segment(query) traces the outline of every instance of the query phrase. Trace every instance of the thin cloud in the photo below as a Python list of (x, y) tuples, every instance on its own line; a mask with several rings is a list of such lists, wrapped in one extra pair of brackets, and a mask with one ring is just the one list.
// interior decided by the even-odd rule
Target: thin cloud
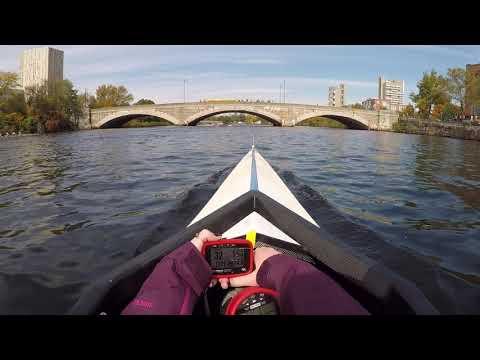
[[(462, 48), (451, 46), (426, 45), (425, 45), (395, 45), (394, 47), (402, 49), (408, 49), (417, 51), (421, 52), (425, 52), (439, 54), (443, 55), (461, 57), (467, 59), (474, 59), (479, 57), (479, 50), (478, 46), (466, 46)], [(475, 51), (476, 49), (476, 54), (473, 54), (471, 51)], [(470, 51), (464, 50), (469, 48)]]
[(258, 58), (260, 59), (247, 59), (233, 60), (232, 63), (234, 64), (238, 64), (257, 65), (255, 64), (262, 65), (270, 65), (283, 64), (284, 62), (278, 59), (262, 59)]
[[(196, 101), (208, 98), (215, 98), (260, 99), (277, 101), (279, 97), (279, 86), (285, 78), (286, 84), (287, 101), (302, 102), (314, 104), (325, 104), (327, 100), (328, 87), (342, 82), (346, 84), (349, 102), (358, 101), (363, 97), (376, 96), (376, 82), (319, 78), (295, 77), (257, 77), (253, 76), (243, 77), (225, 73), (220, 76), (206, 81), (200, 78), (191, 79), (187, 84), (187, 101)], [(149, 86), (142, 81), (135, 82), (127, 85), (128, 89), (134, 94), (136, 98), (147, 97), (159, 103), (183, 101), (183, 81), (159, 81)], [(370, 89), (366, 94), (363, 89)]]
[[(421, 69), (435, 61), (446, 66), (463, 66), (480, 58), (480, 47), (475, 46), (342, 46), (136, 46), (53, 45), (65, 52), (65, 75), (79, 88), (94, 92), (97, 86), (104, 83), (124, 85), (138, 98), (147, 97), (157, 102), (183, 101), (183, 84), (186, 79), (189, 100), (197, 100), (208, 97), (269, 98), (276, 101), (279, 96), (279, 84), (286, 80), (288, 101), (325, 104), (329, 86), (345, 83), (347, 87), (347, 99), (352, 102), (376, 95), (377, 84), (375, 70), (405, 80), (408, 87), (412, 89), (422, 72), (414, 73), (412, 68)], [(0, 46), (0, 70), (18, 71), (21, 51), (35, 46), (22, 46)], [(395, 60), (401, 53), (415, 54), (409, 62)]]

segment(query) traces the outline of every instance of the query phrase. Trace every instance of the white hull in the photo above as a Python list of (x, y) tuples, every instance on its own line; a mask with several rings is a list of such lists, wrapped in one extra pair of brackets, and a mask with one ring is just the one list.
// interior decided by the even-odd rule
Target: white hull
[[(370, 305), (377, 314), (438, 314), (438, 312), (414, 284), (394, 273), (383, 264), (355, 251), (352, 247), (339, 241), (331, 234), (318, 226), (263, 157), (252, 147), (232, 171), (205, 206), (187, 228), (167, 239), (163, 239), (156, 245), (126, 262), (99, 279), (88, 288), (70, 311), (71, 314), (118, 314), (136, 295), (146, 277), (161, 259), (182, 244), (190, 241), (195, 234), (205, 227), (228, 238), (243, 237), (252, 230), (261, 235), (260, 240), (264, 246), (272, 246), (281, 252), (308, 262), (315, 266), (317, 262), (328, 268), (343, 279), (341, 286), (354, 296), (358, 295), (359, 287), (365, 291), (360, 300)], [(410, 261), (414, 264), (419, 261), (411, 256)], [(409, 254), (400, 254), (405, 258)], [(424, 271), (431, 271), (429, 266)]]
[[(192, 221), (189, 225), (190, 226), (234, 200), (246, 193), (253, 190), (261, 192), (268, 196), (280, 204), (286, 207), (314, 225), (319, 226), (302, 206), (266, 160), (261, 155), (252, 145), (252, 149), (245, 155), (228, 176), (208, 202)], [(297, 242), (256, 212), (252, 203), (252, 212), (236, 224), (223, 233), (222, 236), (226, 238), (232, 238), (242, 236), (248, 232), (253, 230), (260, 234), (288, 242), (298, 244)]]

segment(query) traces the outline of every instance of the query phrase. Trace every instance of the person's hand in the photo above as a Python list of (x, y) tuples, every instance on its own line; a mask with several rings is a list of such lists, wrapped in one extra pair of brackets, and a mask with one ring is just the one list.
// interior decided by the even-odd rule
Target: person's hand
[(221, 237), (216, 235), (207, 229), (203, 229), (200, 233), (196, 234), (196, 235), (191, 241), (193, 245), (197, 248), (199, 252), (202, 252), (202, 249), (205, 242), (209, 241), (213, 241), (221, 239)]
[(223, 278), (219, 279), (220, 284), (223, 289), (227, 289), (229, 286), (235, 287), (258, 286), (256, 277), (259, 269), (265, 260), (275, 255), (280, 254), (277, 250), (269, 247), (262, 247), (255, 249), (254, 254), (255, 269), (252, 273), (242, 276), (230, 278)]
[[(191, 241), (191, 242), (198, 250), (201, 254), (203, 246), (205, 242), (210, 241), (220, 240), (222, 236), (218, 236), (213, 233), (207, 229), (204, 229), (194, 237)], [(217, 283), (217, 279), (212, 279), (209, 286), (212, 287)]]

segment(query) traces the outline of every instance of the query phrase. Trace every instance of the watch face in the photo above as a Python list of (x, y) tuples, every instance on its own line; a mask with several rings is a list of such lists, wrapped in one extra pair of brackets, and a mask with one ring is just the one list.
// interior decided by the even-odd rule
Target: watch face
[(207, 260), (211, 267), (214, 273), (221, 274), (232, 274), (248, 272), (250, 264), (250, 255), (251, 249), (243, 246), (225, 244), (221, 246), (212, 246), (207, 249), (206, 256)]

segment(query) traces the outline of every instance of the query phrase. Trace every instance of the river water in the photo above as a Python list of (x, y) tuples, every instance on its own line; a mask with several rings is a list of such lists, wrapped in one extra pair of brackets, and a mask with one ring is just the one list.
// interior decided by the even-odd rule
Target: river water
[(480, 313), (480, 142), (434, 137), (378, 132), (318, 128), (230, 127), (157, 127), (138, 129), (113, 129), (0, 139), (0, 314), (60, 314), (67, 311), (87, 284), (149, 246), (149, 236), (155, 228), (168, 236), (188, 223), (216, 189), (221, 180), (249, 149), (253, 131), (258, 149), (279, 173), (299, 199), (315, 217), (316, 208), (328, 206), (358, 229), (363, 228), (372, 238), (362, 249), (381, 259), (385, 246), (410, 255), (428, 266), (428, 271), (414, 267), (400, 256), (389, 256), (393, 268), (417, 284), (442, 313)]

